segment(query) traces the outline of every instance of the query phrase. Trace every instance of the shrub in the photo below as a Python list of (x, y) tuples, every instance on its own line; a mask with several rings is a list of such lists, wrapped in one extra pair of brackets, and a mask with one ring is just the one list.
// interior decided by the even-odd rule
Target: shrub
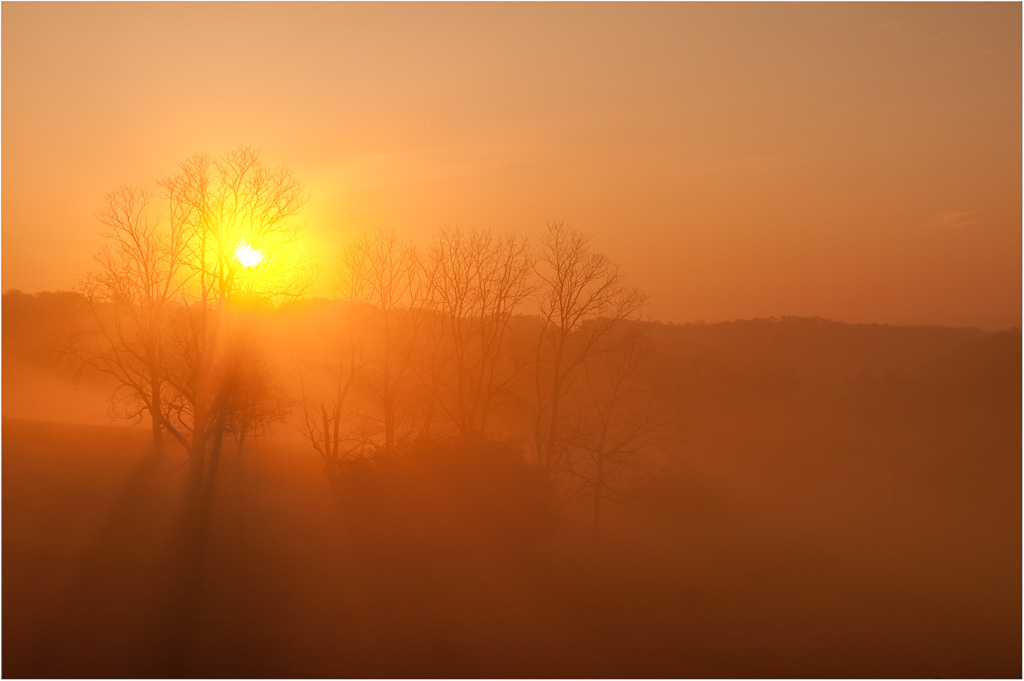
[(344, 462), (333, 477), (332, 486), (344, 518), (350, 527), (375, 535), (374, 541), (398, 541), (423, 548), (450, 549), (477, 547), (491, 551), (503, 549), (520, 550), (544, 540), (552, 530), (554, 515), (554, 492), (543, 473), (523, 460), (521, 449), (511, 442), (482, 439), (459, 438), (441, 442), (421, 443), (393, 453), (380, 452), (376, 456)]

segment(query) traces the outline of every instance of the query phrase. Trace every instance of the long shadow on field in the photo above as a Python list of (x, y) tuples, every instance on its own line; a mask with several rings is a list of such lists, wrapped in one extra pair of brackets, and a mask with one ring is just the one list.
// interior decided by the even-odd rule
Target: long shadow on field
[(152, 628), (154, 645), (151, 675), (169, 678), (182, 678), (193, 675), (193, 636), (202, 597), (202, 578), (206, 566), (216, 477), (211, 477), (207, 484), (187, 488), (178, 513), (161, 574), (161, 591)]
[[(148, 605), (155, 601), (153, 570), (159, 563), (159, 541), (154, 535), (154, 515), (159, 510), (153, 501), (159, 461), (147, 455), (134, 467), (102, 525), (96, 539), (85, 551), (77, 570), (41, 632), (34, 650), (27, 655), (8, 658), (4, 676), (53, 677), (111, 677), (140, 675), (147, 667), (145, 631), (147, 618), (154, 616)], [(27, 663), (19, 669), (18, 657)]]

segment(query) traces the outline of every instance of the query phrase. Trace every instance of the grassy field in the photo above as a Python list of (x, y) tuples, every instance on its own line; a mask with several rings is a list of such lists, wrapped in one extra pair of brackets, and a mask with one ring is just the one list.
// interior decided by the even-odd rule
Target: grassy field
[[(527, 550), (443, 547), (355, 533), (339, 512), (314, 456), (283, 441), (263, 440), (255, 452), (224, 458), (213, 493), (201, 503), (185, 504), (180, 452), (154, 462), (146, 430), (3, 419), (3, 676), (8, 677), (505, 677), (1020, 676), (1020, 517), (998, 524), (984, 519), (1020, 504), (1019, 497), (955, 522), (957, 505), (910, 497), (893, 512), (884, 514), (843, 501), (847, 514), (822, 506), (827, 522), (800, 521), (736, 482), (725, 481), (721, 501), (696, 502), (672, 518), (650, 519), (621, 510), (610, 518), (606, 541), (594, 546), (565, 509), (550, 539)], [(828, 527), (845, 522), (842, 542), (832, 539)]]

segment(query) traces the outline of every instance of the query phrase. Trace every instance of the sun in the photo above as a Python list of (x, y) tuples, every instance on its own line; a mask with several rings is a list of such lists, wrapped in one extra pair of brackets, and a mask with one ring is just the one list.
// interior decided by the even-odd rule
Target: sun
[(255, 249), (247, 240), (243, 239), (238, 242), (234, 254), (236, 260), (245, 268), (250, 268), (258, 266), (264, 259), (264, 252), (260, 249)]

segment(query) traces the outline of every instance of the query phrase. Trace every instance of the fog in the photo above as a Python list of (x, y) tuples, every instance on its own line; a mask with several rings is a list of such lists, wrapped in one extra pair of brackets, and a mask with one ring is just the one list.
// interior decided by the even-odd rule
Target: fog
[(2, 3), (2, 676), (13, 678), (590, 678), (1020, 677), (1022, 672), (1021, 3), (132, 3)]
[[(237, 436), (226, 433), (220, 460), (198, 487), (191, 481), (188, 451), (174, 442), (157, 458), (148, 416), (126, 423), (108, 416), (112, 382), (85, 370), (72, 382), (68, 359), (40, 338), (60, 338), (80, 301), (76, 294), (6, 294), (3, 299), (3, 411), (4, 672), (5, 676), (494, 677), (1020, 676), (1021, 528), (1020, 331), (845, 324), (818, 319), (783, 318), (691, 325), (638, 322), (650, 339), (652, 372), (638, 374), (647, 394), (671, 401), (665, 436), (623, 470), (629, 484), (605, 496), (596, 533), (593, 480), (567, 463), (546, 469), (536, 459), (528, 410), (536, 375), (526, 374), (495, 411), (486, 435), (458, 435), (450, 419), (435, 416), (430, 439), (421, 436), (429, 400), (400, 400), (395, 445), (384, 448), (378, 391), (356, 381), (344, 406), (341, 453), (335, 462), (314, 447), (303, 406), (319, 419), (338, 383), (323, 367), (347, 332), (353, 306), (339, 301), (306, 301), (250, 312), (246, 336), (265, 358), (280, 407), (237, 448)], [(528, 314), (509, 321), (509, 357), (533, 350), (541, 320)]]

